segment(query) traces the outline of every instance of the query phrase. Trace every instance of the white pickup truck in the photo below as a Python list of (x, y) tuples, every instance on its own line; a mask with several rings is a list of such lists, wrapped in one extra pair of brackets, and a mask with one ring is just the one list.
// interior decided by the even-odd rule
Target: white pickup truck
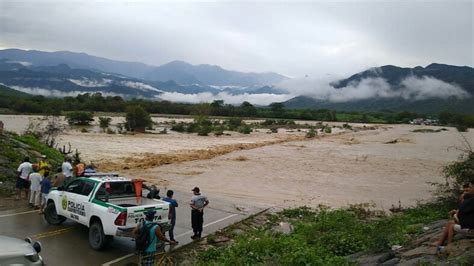
[(91, 247), (96, 250), (100, 250), (113, 240), (113, 236), (121, 236), (130, 237), (132, 229), (145, 218), (144, 213), (152, 210), (156, 211), (154, 220), (165, 228), (169, 228), (168, 214), (169, 208), (169, 203), (161, 200), (147, 198), (142, 196), (137, 200), (134, 183), (129, 179), (121, 177), (94, 177), (90, 178), (77, 178), (65, 185), (49, 192), (47, 199), (47, 204), (45, 210), (45, 219), (49, 224), (58, 225), (65, 221), (68, 218), (86, 226), (89, 228), (89, 242)]

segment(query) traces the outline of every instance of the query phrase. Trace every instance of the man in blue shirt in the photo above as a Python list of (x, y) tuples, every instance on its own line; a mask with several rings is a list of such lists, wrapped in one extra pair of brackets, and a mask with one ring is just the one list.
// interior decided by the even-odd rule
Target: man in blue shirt
[(174, 229), (176, 222), (176, 209), (174, 209), (178, 207), (178, 204), (176, 200), (174, 199), (173, 198), (174, 191), (172, 190), (168, 190), (167, 193), (167, 197), (163, 198), (163, 200), (170, 203), (169, 214), (169, 218), (171, 225), (171, 227), (169, 231), (169, 237), (171, 241), (175, 241), (175, 244), (179, 244), (178, 243), (174, 238)]

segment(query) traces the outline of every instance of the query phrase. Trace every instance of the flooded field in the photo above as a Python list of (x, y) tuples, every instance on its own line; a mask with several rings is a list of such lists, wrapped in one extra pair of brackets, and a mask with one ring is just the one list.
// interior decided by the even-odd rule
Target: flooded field
[[(274, 206), (282, 207), (303, 205), (316, 206), (320, 204), (335, 206), (366, 202), (370, 202), (387, 209), (393, 204), (411, 205), (431, 197), (429, 182), (443, 182), (442, 167), (448, 163), (457, 159), (462, 152), (464, 138), (453, 128), (435, 133), (419, 133), (412, 130), (423, 128), (440, 128), (408, 125), (379, 125), (369, 130), (352, 131), (335, 130), (330, 134), (312, 139), (304, 138), (305, 132), (281, 129), (276, 133), (268, 135), (265, 129), (246, 135), (233, 132), (229, 135), (200, 137), (195, 134), (185, 134), (168, 131), (170, 134), (144, 134), (128, 135), (97, 133), (81, 133), (78, 129), (69, 130), (59, 138), (62, 143), (71, 143), (73, 148), (78, 148), (86, 161), (94, 161), (104, 170), (114, 170), (129, 176), (145, 178), (163, 187), (186, 191), (197, 185), (211, 198), (220, 198), (233, 201), (237, 205)], [(2, 116), (0, 120), (4, 121), (6, 130), (21, 132), (28, 123), (28, 116)], [(474, 132), (463, 133), (468, 141), (474, 144)], [(165, 123), (173, 118), (153, 118)], [(116, 117), (112, 123), (117, 123), (124, 118)]]

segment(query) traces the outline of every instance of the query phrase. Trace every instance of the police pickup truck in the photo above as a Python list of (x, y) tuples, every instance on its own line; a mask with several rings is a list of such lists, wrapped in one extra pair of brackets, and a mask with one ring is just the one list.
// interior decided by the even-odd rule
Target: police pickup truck
[(130, 237), (133, 229), (136, 225), (144, 220), (144, 212), (155, 210), (156, 212), (154, 220), (163, 227), (165, 231), (169, 226), (168, 215), (169, 207), (169, 203), (156, 199), (149, 199), (140, 195), (139, 197), (136, 196), (135, 185), (131, 180), (126, 178), (113, 176), (100, 176), (87, 178), (77, 178), (61, 187), (50, 191), (47, 198), (47, 204), (44, 213), (46, 221), (50, 224), (55, 225), (59, 225), (68, 218), (86, 226), (89, 228), (89, 243), (92, 248), (96, 250), (100, 250), (113, 240), (113, 236), (119, 236)]

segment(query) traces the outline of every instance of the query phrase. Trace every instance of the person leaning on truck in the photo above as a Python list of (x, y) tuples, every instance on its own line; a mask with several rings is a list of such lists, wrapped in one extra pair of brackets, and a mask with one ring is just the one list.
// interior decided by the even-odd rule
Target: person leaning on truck
[(199, 186), (192, 189), (194, 196), (192, 197), (190, 205), (192, 209), (191, 217), (191, 221), (194, 234), (194, 235), (190, 237), (193, 239), (197, 239), (201, 238), (201, 236), (203, 228), (203, 211), (204, 209), (209, 203), (208, 199), (204, 196), (200, 192)]
[(132, 238), (136, 239), (140, 232), (142, 226), (144, 226), (147, 224), (154, 224), (150, 229), (150, 245), (142, 252), (141, 257), (141, 265), (146, 266), (150, 265), (154, 265), (154, 262), (157, 249), (158, 239), (165, 242), (169, 242), (170, 244), (174, 244), (174, 241), (167, 239), (162, 232), (160, 226), (153, 222), (154, 217), (157, 211), (148, 211), (144, 213), (145, 215), (145, 222), (137, 224), (137, 226), (133, 229), (132, 234)]

